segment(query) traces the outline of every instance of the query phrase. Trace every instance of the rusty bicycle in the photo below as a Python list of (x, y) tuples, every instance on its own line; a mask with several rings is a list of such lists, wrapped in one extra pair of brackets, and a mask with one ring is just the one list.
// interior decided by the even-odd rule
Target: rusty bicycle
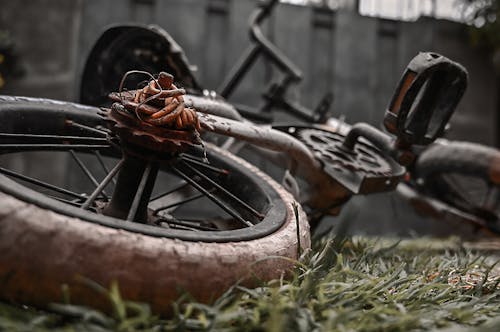
[[(0, 226), (0, 274), (5, 282), (1, 297), (9, 300), (40, 305), (60, 299), (63, 285), (68, 285), (72, 295), (84, 304), (103, 305), (74, 276), (81, 275), (105, 285), (116, 279), (128, 299), (148, 301), (156, 311), (164, 310), (184, 290), (201, 300), (208, 301), (239, 280), (250, 283), (282, 276), (311, 243), (307, 214), (337, 214), (352, 195), (394, 190), (405, 174), (413, 155), (413, 145), (428, 145), (440, 134), (465, 89), (466, 73), (460, 65), (434, 53), (421, 53), (410, 65), (390, 104), (385, 123), (394, 135), (386, 134), (366, 124), (355, 124), (346, 133), (316, 126), (298, 125), (275, 128), (250, 123), (230, 104), (215, 95), (204, 93), (192, 75), (182, 50), (165, 32), (157, 28), (115, 27), (110, 30), (114, 37), (101, 43), (119, 51), (105, 55), (111, 66), (86, 71), (89, 93), (100, 105), (108, 93), (102, 80), (110, 80), (115, 89), (108, 104), (102, 108), (46, 99), (0, 96), (0, 148), (2, 159), (0, 182), (2, 222)], [(286, 176), (283, 181), (288, 191), (254, 166), (210, 142), (216, 135), (243, 140), (248, 144), (281, 154), (270, 153), (268, 158), (285, 160)], [(13, 161), (17, 155), (27, 156), (46, 155), (46, 160), (65, 160), (68, 170), (62, 180), (54, 174), (41, 180)], [(129, 69), (144, 69), (144, 63), (172, 72), (135, 81), (143, 72), (131, 72), (124, 78)], [(117, 61), (114, 56), (124, 58), (134, 54), (137, 62)], [(90, 55), (90, 63), (97, 64), (98, 52)]]

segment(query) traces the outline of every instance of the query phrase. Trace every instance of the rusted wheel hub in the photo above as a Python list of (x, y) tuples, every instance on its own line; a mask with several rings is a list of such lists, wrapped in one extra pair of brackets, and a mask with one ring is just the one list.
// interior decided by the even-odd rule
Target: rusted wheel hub
[(114, 103), (111, 108), (106, 110), (106, 118), (108, 122), (109, 129), (118, 136), (126, 149), (135, 154), (143, 152), (156, 152), (172, 154), (180, 153), (192, 146), (201, 144), (200, 136), (196, 130), (180, 130), (170, 129), (153, 125), (139, 119), (123, 105), (119, 103)]
[(122, 168), (119, 173), (115, 191), (111, 200), (102, 210), (103, 214), (123, 219), (146, 223), (151, 222), (148, 206), (161, 161), (175, 162), (180, 153), (184, 152), (193, 146), (202, 144), (198, 131), (200, 127), (196, 112), (192, 109), (184, 107), (183, 89), (178, 89), (173, 83), (173, 77), (166, 73), (160, 73), (157, 79), (151, 80), (144, 88), (125, 92), (112, 93), (110, 97), (114, 102), (110, 109), (104, 109), (104, 116), (107, 121), (109, 129), (119, 138), (119, 143), (124, 155), (124, 160)]
[(110, 130), (117, 135), (126, 148), (139, 147), (139, 153), (148, 151), (175, 154), (181, 152), (194, 145), (202, 144), (199, 136), (200, 124), (195, 110), (184, 106), (184, 89), (177, 88), (173, 83), (173, 76), (162, 71), (156, 79), (152, 79), (144, 88), (125, 92), (111, 93), (110, 98), (115, 102), (110, 109), (105, 110)]

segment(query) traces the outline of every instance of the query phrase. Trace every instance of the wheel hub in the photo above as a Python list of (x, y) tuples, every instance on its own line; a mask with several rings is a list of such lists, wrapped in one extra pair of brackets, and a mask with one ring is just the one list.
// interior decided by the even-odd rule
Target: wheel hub
[(173, 83), (173, 76), (162, 71), (157, 78), (150, 81), (143, 89), (124, 92), (113, 93), (109, 96), (114, 102), (110, 109), (104, 109), (104, 117), (108, 124), (109, 129), (119, 138), (120, 145), (124, 154), (124, 164), (119, 173), (115, 191), (108, 205), (102, 210), (104, 214), (123, 219), (146, 223), (150, 220), (148, 205), (158, 171), (160, 160), (175, 160), (179, 154), (196, 145), (203, 145), (198, 132), (199, 124), (196, 113), (193, 109), (185, 108), (183, 96), (185, 91), (176, 87)]
[(180, 153), (193, 146), (203, 144), (197, 131), (193, 130), (177, 130), (155, 126), (139, 119), (129, 110), (133, 107), (133, 103), (125, 100), (124, 105), (119, 103), (114, 103), (111, 108), (105, 110), (105, 118), (111, 131), (120, 138), (120, 141), (125, 149), (136, 155), (146, 154), (149, 155), (154, 154), (160, 157), (159, 153), (167, 153), (167, 155)]

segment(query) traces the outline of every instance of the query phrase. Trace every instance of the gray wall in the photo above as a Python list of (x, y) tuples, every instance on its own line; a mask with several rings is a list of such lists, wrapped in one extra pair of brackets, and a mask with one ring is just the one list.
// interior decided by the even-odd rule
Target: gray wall
[(7, 82), (6, 86), (0, 93), (7, 94), (16, 94), (32, 96), (40, 96), (70, 100), (75, 95), (73, 91), (77, 76), (76, 72), (78, 55), (77, 41), (79, 37), (82, 1), (48, 0), (24, 1), (14, 1), (0, 0), (0, 29), (9, 31), (13, 37), (19, 54), (26, 70), (26, 75), (21, 79)]
[[(466, 95), (453, 119), (450, 137), (494, 144), (498, 121), (495, 113), (496, 85), (490, 61), (486, 55), (470, 48), (462, 25), (448, 21), (422, 18), (416, 22), (399, 22), (361, 16), (350, 10), (331, 11), (281, 4), (265, 28), (276, 43), (304, 72), (304, 80), (294, 95), (305, 105), (312, 107), (325, 92), (332, 91), (335, 96), (333, 111), (334, 116), (345, 115), (347, 122), (366, 121), (378, 125), (397, 81), (408, 61), (419, 51), (435, 50), (461, 63), (470, 71), (470, 84)], [(255, 5), (255, 0), (81, 0), (73, 1), (57, 0), (13, 1), (1, 0), (0, 28), (8, 28), (13, 34), (29, 74), (22, 80), (11, 82), (1, 93), (33, 95), (76, 100), (82, 64), (91, 46), (106, 25), (122, 22), (142, 22), (159, 24), (169, 32), (185, 50), (192, 63), (198, 66), (197, 75), (206, 88), (215, 90), (248, 43), (247, 20)], [(257, 105), (259, 101), (260, 91), (276, 73), (261, 60), (236, 92), (233, 101)]]
[[(350, 10), (329, 11), (281, 4), (265, 28), (268, 34), (275, 42), (304, 72), (303, 84), (292, 94), (301, 102), (312, 107), (325, 92), (332, 91), (335, 96), (333, 116), (345, 116), (347, 122), (366, 121), (378, 125), (398, 79), (409, 60), (420, 51), (436, 51), (462, 63), (470, 72), (470, 84), (466, 95), (452, 121), (451, 138), (494, 144), (497, 133), (496, 94), (496, 82), (490, 62), (486, 55), (470, 48), (462, 25), (448, 21), (422, 18), (416, 22), (399, 22), (361, 16)], [(9, 29), (13, 35), (27, 70), (27, 75), (22, 79), (10, 82), (1, 93), (48, 97), (69, 100), (76, 100), (83, 62), (91, 46), (105, 26), (114, 23), (135, 22), (156, 23), (166, 29), (186, 51), (191, 63), (198, 66), (197, 75), (205, 87), (215, 90), (248, 43), (247, 21), (256, 1), (248, 0), (48, 0), (16, 1), (0, 0), (0, 29)], [(391, 195), (381, 194), (369, 199), (360, 197), (347, 206), (341, 217), (354, 220), (355, 227), (371, 234), (411, 227), (417, 230), (439, 232), (435, 223), (424, 221), (406, 210), (405, 203)], [(261, 90), (277, 73), (261, 60), (236, 92), (233, 101), (255, 105), (259, 103)]]

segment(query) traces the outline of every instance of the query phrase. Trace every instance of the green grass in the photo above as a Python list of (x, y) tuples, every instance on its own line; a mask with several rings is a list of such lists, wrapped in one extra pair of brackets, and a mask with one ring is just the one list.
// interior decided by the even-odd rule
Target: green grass
[(446, 250), (450, 245), (436, 247), (436, 241), (406, 241), (401, 243), (355, 238), (350, 240), (326, 239), (316, 241), (313, 251), (304, 253), (291, 279), (274, 280), (252, 289), (235, 285), (211, 305), (192, 302), (186, 296), (173, 305), (174, 315), (168, 319), (157, 317), (150, 312), (148, 305), (127, 301), (121, 298), (116, 283), (107, 290), (93, 284), (90, 289), (103, 295), (103, 301), (111, 301), (115, 312), (108, 316), (90, 308), (65, 304), (51, 305), (51, 311), (41, 311), (4, 304), (0, 304), (0, 330), (15, 330), (110, 331), (264, 331), (403, 331), (418, 330), (471, 331), (500, 330), (500, 321), (496, 318), (500, 314), (499, 270), (496, 266), (495, 257), (476, 254), (462, 248), (454, 241), (451, 246), (453, 250)]

